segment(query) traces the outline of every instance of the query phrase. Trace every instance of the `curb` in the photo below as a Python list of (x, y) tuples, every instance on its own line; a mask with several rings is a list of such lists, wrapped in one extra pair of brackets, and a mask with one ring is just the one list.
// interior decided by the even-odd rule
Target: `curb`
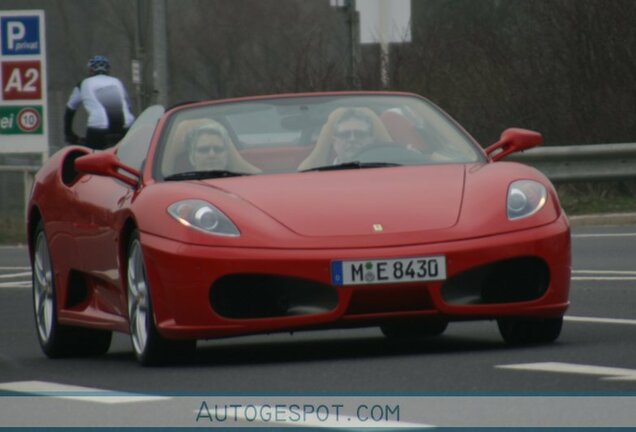
[(570, 216), (569, 220), (571, 227), (594, 226), (609, 226), (632, 225), (636, 225), (636, 213), (610, 213), (608, 214), (603, 214), (581, 215)]

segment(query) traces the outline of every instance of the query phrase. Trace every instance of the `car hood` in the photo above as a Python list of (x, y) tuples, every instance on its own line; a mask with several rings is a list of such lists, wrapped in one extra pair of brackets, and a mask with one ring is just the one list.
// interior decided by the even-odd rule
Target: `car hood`
[(465, 165), (442, 165), (434, 166), (402, 167), (316, 172), (258, 176), (258, 183), (253, 176), (249, 181), (222, 182), (210, 182), (210, 186), (221, 189), (246, 201), (297, 234), (310, 237), (324, 237), (398, 233), (446, 229), (456, 224), (460, 215), (465, 178)]

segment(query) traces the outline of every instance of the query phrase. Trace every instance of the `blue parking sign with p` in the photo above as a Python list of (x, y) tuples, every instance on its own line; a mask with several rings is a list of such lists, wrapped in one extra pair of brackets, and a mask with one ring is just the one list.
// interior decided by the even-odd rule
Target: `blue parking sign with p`
[(0, 34), (2, 53), (4, 55), (33, 55), (40, 54), (41, 50), (39, 26), (39, 16), (5, 16), (0, 19)]

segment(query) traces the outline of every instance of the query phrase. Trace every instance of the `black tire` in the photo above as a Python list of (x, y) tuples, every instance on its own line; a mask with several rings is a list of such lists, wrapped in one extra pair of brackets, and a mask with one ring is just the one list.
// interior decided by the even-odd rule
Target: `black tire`
[(499, 331), (505, 342), (511, 345), (522, 345), (545, 344), (554, 342), (560, 335), (562, 329), (563, 317), (556, 318), (501, 318), (497, 320)]
[(53, 266), (42, 221), (36, 227), (32, 259), (33, 267), (32, 283), (33, 309), (38, 340), (45, 355), (52, 358), (101, 355), (107, 352), (111, 344), (112, 332), (108, 331), (62, 325), (58, 323), (57, 314), (58, 308)]
[(404, 322), (382, 325), (380, 328), (385, 337), (392, 339), (410, 339), (434, 337), (443, 334), (448, 326), (448, 321), (441, 319), (409, 322)]
[(179, 362), (190, 361), (194, 355), (196, 347), (196, 340), (172, 340), (166, 339), (159, 334), (156, 327), (152, 305), (151, 291), (147, 281), (143, 254), (138, 232), (134, 231), (132, 235), (127, 250), (127, 257), (126, 278), (130, 332), (133, 351), (138, 362), (144, 366), (154, 366)]

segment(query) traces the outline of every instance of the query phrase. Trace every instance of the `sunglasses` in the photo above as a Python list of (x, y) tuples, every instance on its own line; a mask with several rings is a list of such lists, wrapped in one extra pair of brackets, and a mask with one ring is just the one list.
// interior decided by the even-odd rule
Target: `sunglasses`
[(358, 140), (369, 138), (372, 134), (369, 129), (352, 129), (348, 130), (343, 130), (334, 132), (334, 137), (345, 140), (349, 139), (349, 140), (353, 139)]
[(203, 145), (205, 146), (200, 146), (196, 147), (196, 152), (200, 154), (208, 154), (212, 150), (216, 153), (221, 153), (227, 150), (224, 145)]

